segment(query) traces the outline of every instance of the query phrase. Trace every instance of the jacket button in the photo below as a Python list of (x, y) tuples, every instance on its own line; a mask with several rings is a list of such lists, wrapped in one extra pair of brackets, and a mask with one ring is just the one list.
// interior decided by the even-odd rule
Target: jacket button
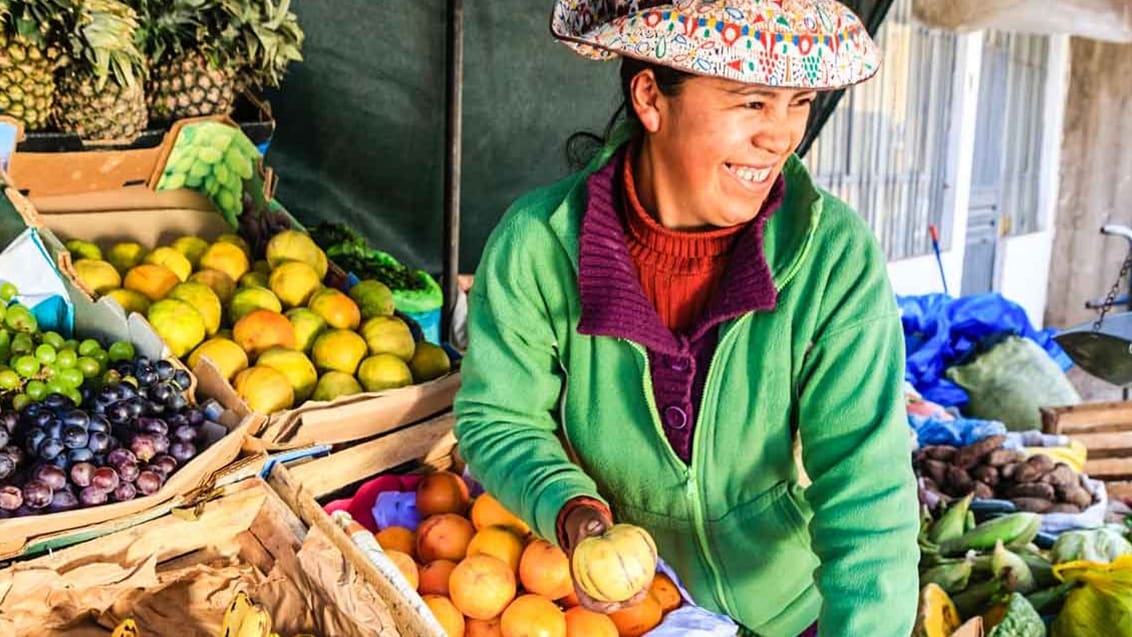
[(667, 426), (673, 429), (680, 430), (684, 429), (687, 425), (688, 421), (688, 416), (685, 410), (677, 406), (667, 406), (664, 411), (664, 416)]

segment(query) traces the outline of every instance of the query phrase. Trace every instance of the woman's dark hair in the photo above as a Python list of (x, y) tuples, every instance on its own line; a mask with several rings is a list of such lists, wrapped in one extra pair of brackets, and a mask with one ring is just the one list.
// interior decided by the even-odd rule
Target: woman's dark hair
[(663, 95), (673, 96), (678, 94), (683, 83), (694, 76), (688, 73), (666, 66), (650, 63), (627, 57), (622, 57), (620, 69), (620, 83), (622, 102), (612, 115), (602, 135), (587, 131), (579, 131), (569, 137), (566, 144), (566, 152), (569, 165), (575, 170), (584, 167), (608, 140), (612, 132), (622, 117), (630, 121), (637, 121), (638, 117), (631, 105), (631, 82), (638, 74), (646, 70), (651, 70), (656, 80), (658, 89)]

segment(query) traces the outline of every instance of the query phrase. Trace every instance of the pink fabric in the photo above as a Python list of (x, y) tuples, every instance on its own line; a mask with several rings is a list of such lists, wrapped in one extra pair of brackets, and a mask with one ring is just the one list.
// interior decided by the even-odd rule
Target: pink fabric
[(373, 517), (372, 510), (379, 494), (388, 491), (415, 491), (420, 475), (381, 475), (365, 483), (360, 487), (352, 498), (333, 501), (324, 506), (324, 510), (329, 514), (339, 510), (343, 510), (350, 514), (356, 521), (368, 530), (375, 533), (379, 530)]

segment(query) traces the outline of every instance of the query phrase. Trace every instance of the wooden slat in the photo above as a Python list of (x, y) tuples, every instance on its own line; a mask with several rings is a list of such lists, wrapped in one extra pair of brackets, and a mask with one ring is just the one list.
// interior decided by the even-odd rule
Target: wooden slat
[(1132, 457), (1128, 458), (1118, 458), (1091, 460), (1087, 461), (1085, 465), (1084, 470), (1090, 477), (1104, 481), (1125, 480), (1132, 480)]
[(1106, 402), (1102, 403), (1089, 403), (1070, 406), (1041, 408), (1043, 429), (1046, 433), (1069, 434), (1080, 432), (1095, 433), (1121, 431), (1132, 431), (1132, 402)]
[(1110, 498), (1120, 498), (1132, 500), (1132, 481), (1122, 481), (1118, 482), (1110, 482), (1106, 484), (1107, 493)]
[(1132, 432), (1117, 433), (1077, 434), (1069, 436), (1073, 440), (1078, 441), (1085, 445), (1088, 451), (1088, 458), (1093, 459), (1124, 457), (1132, 458)]
[(455, 422), (454, 415), (450, 412), (441, 416), (324, 457), (312, 460), (288, 469), (296, 481), (303, 485), (305, 490), (317, 498), (364, 479), (416, 459), (434, 457), (445, 449), (450, 450), (456, 441), (452, 432)]

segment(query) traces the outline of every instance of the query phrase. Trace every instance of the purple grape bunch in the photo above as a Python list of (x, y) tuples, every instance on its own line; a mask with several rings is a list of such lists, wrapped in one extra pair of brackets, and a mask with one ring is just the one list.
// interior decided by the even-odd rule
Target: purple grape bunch
[(120, 359), (109, 363), (106, 373), (86, 379), (77, 395), (50, 393), (35, 401), (23, 401), (22, 409), (6, 408), (0, 411), (0, 518), (62, 511), (124, 501), (157, 493), (172, 474), (203, 450), (208, 441), (202, 427), (208, 419), (202, 410), (190, 404), (185, 394), (190, 384), (189, 374), (165, 360), (153, 362), (145, 358)]

